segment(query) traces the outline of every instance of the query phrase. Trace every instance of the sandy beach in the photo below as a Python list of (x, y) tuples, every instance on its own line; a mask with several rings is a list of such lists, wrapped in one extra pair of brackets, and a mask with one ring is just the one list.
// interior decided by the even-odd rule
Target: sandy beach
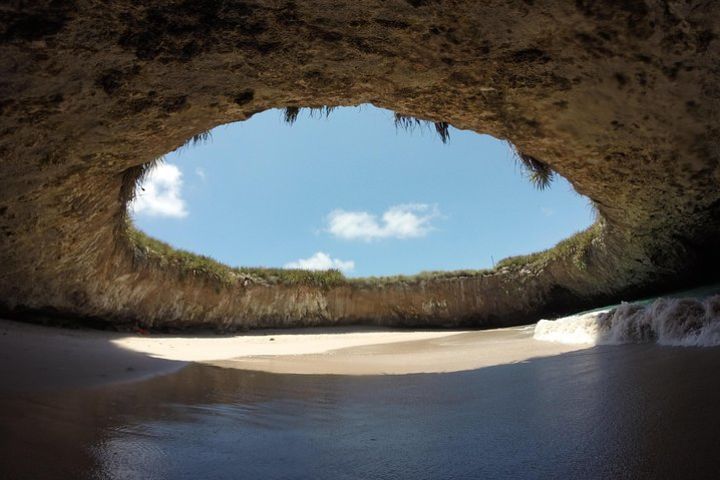
[[(308, 353), (297, 355), (262, 355), (244, 356), (206, 362), (218, 366), (287, 374), (391, 375), (406, 374), (457, 372), (505, 364), (522, 362), (534, 358), (551, 356), (587, 348), (591, 345), (567, 345), (537, 341), (532, 338), (534, 326), (478, 331), (433, 332), (433, 336), (426, 336), (427, 332), (388, 332), (376, 342), (355, 346), (341, 347), (321, 353)], [(335, 334), (333, 339), (339, 345), (345, 343), (342, 334)]]
[[(601, 345), (558, 355), (564, 344), (532, 340), (532, 327), (472, 332), (313, 331), (259, 332), (239, 337), (193, 338), (52, 329), (0, 321), (3, 387), (25, 381), (25, 391), (0, 391), (0, 478), (84, 478), (233, 479), (238, 478), (287, 479), (524, 478), (529, 464), (539, 478), (715, 478), (720, 462), (714, 451), (720, 419), (717, 413), (720, 387), (713, 373), (720, 365), (718, 348), (667, 348), (654, 344)], [(379, 375), (390, 372), (469, 370), (443, 374)], [(302, 373), (354, 373), (350, 375), (309, 375), (265, 373), (260, 370)], [(128, 380), (154, 374), (141, 382)]]
[(350, 328), (261, 331), (237, 335), (220, 336), (210, 334), (189, 336), (132, 334), (89, 330), (72, 330), (1, 320), (0, 325), (0, 377), (4, 379), (2, 390), (26, 390), (89, 387), (110, 383), (136, 381), (151, 376), (171, 373), (192, 362), (231, 368), (279, 373), (306, 374), (371, 375), (453, 372), (517, 362), (584, 349), (586, 345), (567, 345), (535, 341), (532, 337), (533, 326), (481, 331), (418, 331)]

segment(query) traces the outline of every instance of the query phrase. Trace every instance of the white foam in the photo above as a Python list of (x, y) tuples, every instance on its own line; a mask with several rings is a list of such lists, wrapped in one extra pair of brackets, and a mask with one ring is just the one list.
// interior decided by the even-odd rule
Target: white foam
[(672, 346), (700, 346), (705, 347), (720, 346), (720, 294), (703, 299), (687, 298), (659, 298), (649, 305), (624, 303), (614, 309), (576, 315), (553, 320), (540, 320), (535, 327), (533, 338), (537, 340), (571, 344), (600, 344), (655, 343)]
[(590, 313), (586, 314), (575, 315), (553, 320), (540, 320), (535, 327), (533, 338), (537, 340), (569, 344), (595, 344), (597, 339), (600, 334), (600, 324), (597, 320), (599, 313)]

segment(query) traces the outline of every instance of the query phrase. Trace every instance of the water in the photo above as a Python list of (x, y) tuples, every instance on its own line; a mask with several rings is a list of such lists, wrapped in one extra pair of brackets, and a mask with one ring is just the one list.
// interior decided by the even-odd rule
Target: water
[(125, 479), (324, 479), (633, 478), (717, 478), (720, 467), (720, 412), (720, 348), (677, 348), (646, 345), (599, 346), (572, 353), (461, 373), (354, 377), (344, 376), (282, 375), (191, 365), (176, 373), (131, 384), (49, 393), (3, 394), (0, 398), (0, 479), (78, 478)]
[(663, 297), (634, 303), (626, 303), (613, 307), (585, 312), (551, 321), (540, 320), (535, 327), (534, 338), (538, 340), (572, 344), (601, 344), (656, 343), (669, 346), (704, 347), (713, 347), (720, 346), (720, 295), (715, 293), (717, 289), (712, 293), (708, 292), (705, 296), (691, 297), (683, 295)]

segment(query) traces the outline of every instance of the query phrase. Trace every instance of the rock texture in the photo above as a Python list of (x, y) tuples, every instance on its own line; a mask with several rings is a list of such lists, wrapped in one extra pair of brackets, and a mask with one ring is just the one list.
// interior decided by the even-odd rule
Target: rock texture
[[(6, 310), (96, 317), (110, 322), (135, 321), (152, 326), (207, 326), (238, 327), (342, 323), (507, 325), (640, 292), (697, 282), (717, 272), (720, 217), (720, 104), (720, 3), (691, 0), (557, 1), (388, 0), (306, 1), (280, 0), (115, 0), (7, 1), (0, 8), (0, 301)], [(125, 204), (140, 166), (180, 146), (195, 134), (273, 107), (367, 104), (507, 139), (524, 152), (550, 165), (596, 204), (602, 218), (583, 241), (520, 264), (484, 274), (378, 284), (358, 282), (331, 287), (264, 284), (240, 279), (228, 285), (206, 275), (168, 269), (143, 257), (124, 235)]]

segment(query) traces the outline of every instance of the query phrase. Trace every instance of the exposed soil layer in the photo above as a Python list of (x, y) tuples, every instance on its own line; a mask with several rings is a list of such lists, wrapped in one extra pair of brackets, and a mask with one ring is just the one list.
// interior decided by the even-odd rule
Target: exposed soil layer
[[(450, 1), (432, 0), (272, 1), (198, 0), (140, 2), (40, 1), (5, 3), (0, 9), (0, 300), (6, 311), (96, 318), (109, 323), (135, 322), (154, 327), (196, 327), (243, 328), (296, 325), (371, 323), (391, 325), (509, 325), (650, 291), (686, 285), (717, 275), (720, 228), (720, 104), (720, 3), (698, 1)], [(369, 104), (509, 140), (524, 153), (549, 165), (596, 203), (602, 219), (578, 241), (490, 272), (390, 282), (350, 282), (334, 285), (276, 284), (239, 276), (229, 283), (204, 272), (166, 266), (130, 241), (125, 232), (125, 205), (141, 167), (181, 145), (194, 135), (273, 107)]]

